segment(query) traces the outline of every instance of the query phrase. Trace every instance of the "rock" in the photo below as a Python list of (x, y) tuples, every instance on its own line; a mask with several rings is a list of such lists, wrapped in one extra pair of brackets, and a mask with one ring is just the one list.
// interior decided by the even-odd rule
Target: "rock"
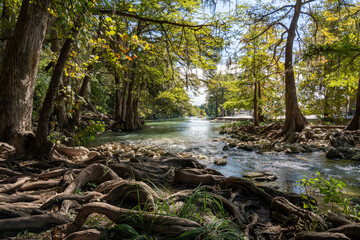
[(160, 155), (165, 155), (166, 153), (166, 152), (162, 150), (158, 150), (156, 153)]
[(284, 153), (289, 154), (293, 153), (290, 148), (286, 148), (284, 151)]
[(178, 155), (183, 158), (191, 158), (193, 155), (191, 153), (187, 152), (179, 152)]
[(354, 156), (353, 155), (351, 159), (353, 160), (360, 161), (360, 152), (357, 152)]
[(230, 149), (228, 145), (225, 145), (222, 150), (224, 150), (225, 151)]
[(124, 157), (135, 157), (135, 152), (136, 151), (132, 150), (128, 152), (127, 152), (122, 155)]
[(116, 155), (117, 156), (125, 153), (125, 150), (123, 148), (120, 148), (116, 149), (114, 152), (113, 150), (113, 155)]
[(274, 151), (278, 152), (282, 152), (284, 150), (282, 145), (280, 144), (282, 143), (276, 143), (273, 148)]
[(208, 157), (204, 155), (198, 155), (197, 158), (200, 159), (204, 160), (208, 160)]
[(232, 142), (228, 144), (228, 146), (233, 148), (237, 146), (237, 143), (236, 142)]
[(261, 181), (275, 181), (277, 178), (277, 176), (273, 173), (266, 171), (262, 172), (248, 172), (243, 174), (243, 177), (248, 178), (252, 180)]
[(214, 165), (215, 164), (220, 166), (221, 165), (226, 165), (227, 164), (227, 160), (224, 158), (219, 158), (221, 159), (217, 159), (214, 161)]
[(90, 151), (87, 148), (83, 147), (67, 147), (62, 145), (58, 147), (56, 147), (56, 149), (57, 151), (62, 154), (68, 157), (84, 156), (88, 154), (89, 154)]
[(289, 133), (289, 134), (286, 140), (287, 143), (294, 143), (298, 141), (298, 133), (296, 132), (293, 132)]
[(349, 147), (340, 147), (336, 149), (338, 150), (337, 151), (341, 154), (343, 158), (350, 159), (358, 152), (353, 148)]
[(253, 145), (247, 144), (243, 146), (242, 149), (248, 151), (253, 151), (255, 148)]
[(331, 159), (337, 159), (342, 158), (342, 156), (338, 151), (337, 149), (333, 148), (332, 148), (327, 152), (326, 157), (326, 158)]
[(292, 153), (300, 153), (304, 151), (305, 150), (301, 147), (300, 146), (299, 144), (294, 144), (290, 146), (290, 149)]

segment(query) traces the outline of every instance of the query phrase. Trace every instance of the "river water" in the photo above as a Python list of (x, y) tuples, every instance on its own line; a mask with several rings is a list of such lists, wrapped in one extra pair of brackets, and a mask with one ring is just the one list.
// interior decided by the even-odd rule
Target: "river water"
[[(220, 123), (211, 123), (208, 119), (190, 118), (170, 120), (147, 122), (147, 128), (134, 132), (129, 133), (123, 132), (106, 132), (98, 135), (92, 145), (94, 146), (110, 142), (120, 142), (128, 144), (134, 144), (138, 146), (156, 146), (166, 151), (173, 152), (190, 152), (194, 155), (205, 155), (209, 157), (209, 160), (199, 160), (210, 168), (218, 170), (226, 176), (236, 176), (241, 177), (243, 173), (257, 171), (269, 171), (274, 173), (279, 177), (276, 181), (268, 184), (281, 190), (299, 192), (301, 191), (300, 187), (295, 183), (305, 176), (315, 177), (317, 171), (321, 173), (326, 179), (332, 176), (345, 182), (348, 186), (351, 193), (355, 195), (360, 195), (360, 162), (348, 160), (330, 160), (325, 158), (324, 152), (307, 153), (299, 154), (259, 154), (234, 148), (234, 149), (223, 151), (224, 142), (213, 141), (222, 136), (219, 132)], [(223, 156), (228, 155), (228, 164), (224, 166), (216, 166), (212, 161)]]

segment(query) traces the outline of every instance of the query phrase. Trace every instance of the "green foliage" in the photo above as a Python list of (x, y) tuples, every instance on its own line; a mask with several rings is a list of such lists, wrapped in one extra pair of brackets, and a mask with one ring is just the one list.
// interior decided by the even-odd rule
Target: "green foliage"
[(240, 232), (237, 226), (232, 222), (228, 220), (224, 219), (220, 219), (216, 220), (214, 219), (209, 223), (200, 228), (192, 230), (183, 234), (175, 239), (178, 240), (193, 240), (197, 239), (210, 240), (233, 240), (246, 239)]
[(94, 140), (94, 138), (97, 133), (105, 131), (105, 124), (99, 121), (93, 122), (95, 121), (90, 120), (89, 125), (85, 129), (81, 131), (76, 133), (74, 138), (76, 146), (77, 145), (82, 145)]
[(223, 129), (228, 127), (232, 128), (239, 127), (246, 125), (248, 125), (252, 124), (252, 122), (248, 120), (244, 121), (238, 121), (226, 124), (220, 126), (220, 129)]
[(350, 201), (350, 197), (345, 193), (347, 185), (343, 182), (339, 180), (334, 178), (331, 176), (328, 180), (323, 177), (318, 171), (316, 178), (311, 178), (305, 177), (299, 181), (300, 186), (304, 189), (305, 193), (304, 199), (308, 201), (308, 203), (304, 203), (303, 207), (311, 210), (315, 210), (314, 203), (306, 196), (311, 194), (311, 191), (321, 195), (323, 198), (323, 204), (332, 203), (332, 210), (334, 210), (334, 204), (340, 207), (345, 215), (351, 215), (355, 218), (359, 218), (359, 205), (353, 206)]

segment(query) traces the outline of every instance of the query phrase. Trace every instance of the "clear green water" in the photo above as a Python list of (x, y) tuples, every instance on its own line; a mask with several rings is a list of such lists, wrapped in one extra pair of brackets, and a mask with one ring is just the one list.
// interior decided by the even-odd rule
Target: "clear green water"
[[(208, 120), (195, 118), (187, 118), (182, 119), (148, 122), (148, 128), (129, 133), (106, 132), (98, 135), (92, 145), (95, 146), (110, 142), (120, 142), (142, 146), (158, 146), (166, 151), (175, 152), (190, 152), (196, 155), (205, 155), (209, 157), (209, 160), (200, 160), (209, 167), (220, 171), (226, 176), (242, 176), (243, 173), (251, 171), (269, 171), (275, 173), (279, 179), (269, 185), (277, 187), (282, 190), (300, 192), (300, 188), (295, 183), (306, 175), (310, 177), (314, 177), (317, 170), (327, 178), (332, 176), (341, 180), (348, 184), (353, 193), (360, 194), (360, 162), (348, 160), (327, 160), (323, 152), (310, 153), (293, 155), (283, 154), (268, 154), (262, 155), (237, 149), (233, 149), (226, 151), (222, 150), (224, 143), (212, 141), (214, 139), (220, 137), (219, 128), (221, 124), (217, 123), (212, 123)], [(225, 166), (219, 166), (212, 164), (215, 159), (224, 156), (222, 155), (228, 155), (228, 164)]]

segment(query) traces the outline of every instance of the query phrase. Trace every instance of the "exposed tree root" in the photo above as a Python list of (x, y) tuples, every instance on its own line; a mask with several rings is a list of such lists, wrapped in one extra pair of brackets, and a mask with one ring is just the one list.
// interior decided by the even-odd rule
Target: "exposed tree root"
[(60, 180), (47, 180), (49, 181), (44, 181), (28, 182), (21, 186), (19, 190), (26, 191), (37, 189), (45, 189), (50, 188), (56, 186), (60, 183)]
[(142, 172), (126, 164), (121, 163), (117, 163), (115, 164), (110, 164), (109, 167), (122, 178), (134, 178), (134, 179), (139, 181), (147, 177), (146, 176), (143, 172)]
[(56, 170), (46, 171), (42, 173), (43, 174), (38, 175), (38, 178), (42, 179), (55, 178), (61, 176), (62, 176), (69, 170), (67, 169), (54, 169)]
[(40, 208), (41, 210), (45, 210), (50, 208), (54, 205), (58, 205), (62, 203), (65, 200), (74, 200), (81, 203), (86, 203), (90, 201), (91, 199), (95, 198), (99, 198), (103, 195), (101, 193), (95, 192), (88, 192), (84, 194), (62, 194), (56, 195), (52, 197), (43, 204)]
[(56, 214), (44, 214), (40, 215), (35, 215), (28, 217), (23, 217), (4, 219), (0, 219), (0, 232), (16, 231), (19, 232), (26, 230), (26, 229), (30, 231), (33, 230), (39, 230), (48, 229), (52, 226), (55, 226), (65, 224), (69, 222), (69, 219), (62, 215)]
[(64, 239), (66, 240), (97, 240), (104, 239), (106, 238), (106, 234), (103, 232), (96, 229), (88, 229), (86, 230), (75, 232), (69, 235)]
[(262, 200), (269, 203), (273, 200), (273, 197), (267, 193), (259, 189), (254, 183), (247, 179), (235, 177), (231, 177), (224, 179), (220, 184), (221, 187), (226, 189), (231, 188), (234, 190), (238, 190), (239, 191), (243, 194), (248, 194), (246, 195), (252, 194), (258, 197)]
[(245, 235), (248, 239), (250, 235), (250, 230), (251, 232), (257, 223), (258, 223), (259, 217), (256, 213), (253, 213), (251, 216), (251, 222), (247, 225), (246, 226), (245, 231)]
[(124, 200), (136, 204), (149, 205), (152, 210), (155, 205), (154, 198), (158, 198), (156, 194), (149, 186), (142, 182), (134, 182), (123, 180), (116, 185), (109, 193), (99, 199), (103, 201), (112, 203), (113, 202), (120, 202)]
[(31, 202), (40, 199), (40, 197), (39, 196), (25, 195), (16, 195), (0, 194), (0, 202), (10, 203), (19, 202)]
[(338, 233), (342, 233), (351, 238), (355, 238), (360, 239), (360, 224), (358, 223), (350, 223), (352, 224), (348, 224), (340, 226), (339, 227), (330, 229), (328, 232)]
[(6, 168), (0, 167), (0, 174), (3, 174), (9, 176), (14, 176), (21, 175), (22, 173)]
[(182, 169), (180, 170), (175, 170), (175, 174), (174, 181), (175, 182), (179, 184), (200, 185), (200, 184), (205, 185), (215, 185), (219, 183), (226, 178), (224, 176), (208, 174), (204, 174), (200, 175), (196, 174), (190, 169)]
[(64, 194), (71, 194), (73, 193), (75, 189), (79, 189), (89, 182), (94, 182), (99, 183), (110, 180), (116, 179), (120, 179), (118, 175), (111, 169), (101, 164), (92, 164), (81, 171), (74, 181), (65, 189)]
[(322, 228), (327, 228), (327, 225), (325, 221), (318, 215), (313, 212), (298, 207), (294, 205), (286, 199), (282, 197), (275, 197), (271, 203), (270, 209), (272, 217), (277, 218), (284, 216), (294, 215), (297, 216), (302, 219), (311, 223), (316, 222), (320, 224)]
[(10, 204), (6, 204), (4, 205), (0, 205), (0, 219), (8, 218), (25, 217), (38, 214), (44, 214), (44, 212), (40, 210), (35, 206), (31, 207), (27, 206), (18, 206)]
[(341, 233), (337, 233), (321, 232), (314, 232), (310, 231), (312, 232), (301, 232), (296, 235), (295, 240), (350, 240), (350, 238), (346, 237), (347, 236)]
[(108, 192), (118, 185), (121, 180), (117, 179), (112, 180), (106, 181), (98, 185), (94, 190), (95, 191), (101, 193), (106, 193)]
[(161, 164), (174, 167), (178, 169), (187, 168), (198, 168), (200, 169), (205, 168), (205, 165), (199, 163), (196, 159), (192, 158), (179, 158), (173, 157), (175, 158), (171, 158), (163, 160), (159, 160), (159, 164), (160, 162)]
[(13, 191), (19, 188), (24, 184), (32, 178), (30, 177), (23, 177), (21, 178), (16, 182), (15, 183), (6, 185), (0, 188), (0, 193), (8, 193)]
[(340, 226), (348, 224), (350, 224), (354, 223), (344, 217), (346, 216), (344, 216), (338, 213), (329, 212), (326, 217), (325, 220), (331, 224), (331, 227), (335, 228)]
[(111, 220), (116, 223), (128, 222), (130, 218), (141, 218), (143, 224), (151, 230), (158, 233), (170, 235), (178, 235), (196, 228), (201, 226), (197, 223), (187, 219), (165, 215), (160, 215), (148, 213), (141, 213), (137, 211), (120, 208), (114, 206), (109, 204), (99, 202), (95, 202), (84, 205), (79, 211), (75, 220), (72, 225), (68, 228), (69, 230), (74, 229), (79, 230), (83, 225), (91, 213), (97, 213), (102, 214), (106, 216)]

